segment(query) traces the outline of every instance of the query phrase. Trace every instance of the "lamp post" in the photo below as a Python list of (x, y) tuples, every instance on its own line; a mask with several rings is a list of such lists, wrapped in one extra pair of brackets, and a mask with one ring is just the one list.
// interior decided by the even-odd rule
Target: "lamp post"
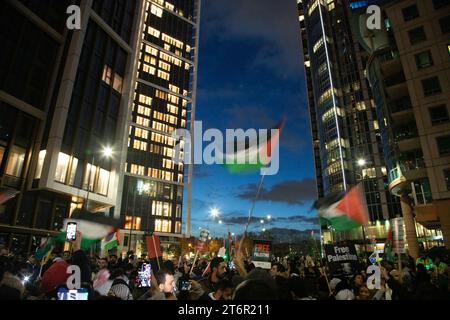
[[(362, 225), (362, 230), (364, 249), (364, 255), (367, 260), (367, 247), (365, 229), (364, 225)], [(359, 158), (361, 159), (358, 159), (356, 163), (357, 163), (358, 167), (362, 168), (363, 167), (369, 163), (363, 158)], [(364, 180), (364, 178), (362, 174), (358, 173), (357, 174), (355, 170), (355, 175), (358, 182)], [(363, 185), (363, 191), (364, 189), (364, 183)], [(358, 178), (359, 175), (359, 180)], [(364, 195), (365, 197), (365, 192)]]

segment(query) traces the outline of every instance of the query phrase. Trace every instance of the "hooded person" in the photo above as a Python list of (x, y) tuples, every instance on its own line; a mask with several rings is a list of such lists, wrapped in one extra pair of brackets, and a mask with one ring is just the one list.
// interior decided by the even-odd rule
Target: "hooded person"
[(65, 260), (59, 259), (52, 264), (45, 272), (42, 277), (41, 288), (42, 292), (49, 296), (54, 295), (54, 291), (56, 290), (58, 286), (66, 284), (67, 279), (70, 276), (67, 272), (69, 265)]
[(3, 277), (0, 283), (0, 300), (22, 300), (25, 289), (24, 285), (22, 283), (19, 278), (8, 272), (6, 272)]

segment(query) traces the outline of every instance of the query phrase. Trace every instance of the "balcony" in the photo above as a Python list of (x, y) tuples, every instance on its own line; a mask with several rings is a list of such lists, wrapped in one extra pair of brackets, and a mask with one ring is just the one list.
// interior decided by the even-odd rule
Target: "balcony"
[(415, 123), (410, 122), (409, 124), (399, 126), (395, 128), (394, 129), (394, 138), (395, 142), (399, 142), (403, 140), (414, 138), (418, 137), (418, 131)]
[(404, 83), (406, 79), (405, 78), (403, 71), (401, 71), (389, 77), (385, 77), (384, 81), (384, 85), (387, 87), (390, 87), (398, 85)]
[(426, 166), (423, 158), (416, 158), (414, 159), (404, 160), (398, 163), (397, 167), (394, 168), (389, 171), (388, 180), (389, 178), (389, 189), (392, 194), (399, 196), (405, 191), (409, 191), (411, 188), (411, 182), (420, 179), (427, 178), (427, 173)]
[(383, 83), (385, 87), (386, 93), (389, 99), (393, 100), (397, 100), (408, 95), (408, 89), (407, 85), (403, 71), (400, 71), (391, 76), (385, 78)]
[(407, 96), (404, 97), (396, 100), (394, 100), (388, 103), (390, 111), (392, 114), (402, 112), (406, 110), (412, 110), (412, 105), (409, 97)]
[(394, 75), (394, 74), (402, 71), (401, 59), (400, 61), (399, 56), (399, 55), (398, 51), (388, 51), (378, 56), (378, 59), (380, 63), (382, 73), (384, 77), (388, 77)]

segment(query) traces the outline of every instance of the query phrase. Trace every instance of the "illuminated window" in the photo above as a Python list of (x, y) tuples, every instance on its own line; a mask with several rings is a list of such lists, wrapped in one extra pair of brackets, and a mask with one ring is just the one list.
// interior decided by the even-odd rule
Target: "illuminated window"
[(100, 168), (100, 169), (97, 186), (96, 191), (98, 193), (102, 195), (107, 195), (108, 193), (108, 186), (109, 182), (110, 172), (104, 169)]
[(189, 54), (191, 50), (191, 47), (188, 45), (186, 45), (186, 50)]
[(167, 98), (168, 94), (165, 92), (158, 90), (155, 91), (155, 96), (161, 99), (166, 100), (167, 100)]
[(183, 94), (184, 96), (188, 96), (188, 91), (187, 90), (183, 90)]
[(162, 17), (163, 11), (163, 9), (157, 6), (152, 4), (151, 7), (151, 13), (157, 16), (158, 17)]
[(323, 44), (324, 44), (323, 37), (322, 37), (314, 44), (313, 49), (314, 54)]
[[(89, 163), (88, 162), (85, 172), (83, 182), (83, 189), (88, 189), (86, 190), (92, 191), (94, 190), (94, 186), (95, 176), (97, 169), (97, 167), (92, 165)], [(89, 188), (88, 186), (89, 184)]]
[(167, 8), (172, 11), (174, 10), (174, 5), (169, 3), (166, 1), (165, 5), (166, 7)]
[(149, 26), (148, 29), (148, 33), (153, 36), (157, 38), (161, 37), (160, 36), (160, 31), (156, 29)]
[(66, 154), (60, 152), (58, 156), (58, 160), (56, 169), (55, 174), (55, 180), (62, 183), (65, 183), (66, 175), (68, 169), (70, 158), (70, 156)]
[[(179, 218), (181, 217), (181, 206), (182, 205), (178, 204), (176, 206), (176, 217)], [(180, 188), (179, 190), (181, 190)]]
[(363, 169), (362, 172), (363, 178), (376, 178), (376, 169), (374, 168), (365, 168), (367, 169)]
[(183, 49), (184, 44), (183, 42), (176, 39), (164, 33), (162, 33), (161, 39), (169, 44), (176, 46), (178, 48)]
[(130, 230), (128, 229), (136, 230), (140, 230), (141, 228), (141, 218), (139, 217), (126, 216), (125, 219), (125, 223), (124, 228)]
[(189, 70), (190, 66), (189, 63), (185, 62), (185, 70)]
[(104, 68), (103, 72), (102, 79), (106, 84), (111, 85), (112, 81), (112, 70), (109, 66), (105, 65)]
[(375, 130), (379, 130), (379, 125), (377, 120), (374, 120), (373, 122), (374, 128)]
[(135, 128), (135, 136), (138, 137), (146, 139), (148, 138), (148, 131), (143, 129), (137, 128)]
[(181, 222), (177, 221), (175, 224), (175, 233), (176, 233), (180, 234), (181, 232)]
[(116, 73), (115, 75), (114, 73), (113, 89), (120, 93), (121, 93), (122, 90), (123, 78)]
[(365, 102), (361, 101), (357, 101), (359, 102), (356, 102), (356, 109), (360, 111), (365, 110), (366, 108)]
[(183, 183), (183, 175), (182, 174), (178, 174), (178, 183)]
[(159, 54), (161, 59), (165, 61), (176, 65), (181, 67), (182, 65), (182, 60), (175, 57), (171, 55), (167, 54), (163, 52), (160, 52)]
[(149, 119), (148, 119), (141, 117), (137, 116), (136, 119), (136, 123), (143, 126), (148, 127), (149, 125)]
[(187, 106), (187, 100), (183, 99), (182, 100), (182, 106), (185, 107)]
[(20, 148), (20, 147), (15, 146), (11, 148), (8, 160), (6, 171), (5, 173), (8, 175), (17, 177), (21, 177), (24, 162), (26, 150), (24, 148)]
[[(42, 171), (43, 165), (45, 158), (46, 154), (46, 150), (41, 150), (39, 153), (38, 161), (35, 174), (35, 179), (40, 179)], [(4, 150), (1, 146), (0, 148), (0, 165), (3, 156), (3, 152)]]
[(179, 94), (180, 90), (181, 89), (176, 86), (171, 84), (169, 84), (169, 90), (171, 91)]
[(156, 65), (156, 58), (152, 56), (145, 54), (144, 59), (145, 62), (148, 63), (153, 64), (151, 65)]
[(171, 49), (171, 46), (170, 45), (165, 43), (164, 45), (164, 49), (168, 51), (172, 50)]
[(168, 96), (167, 100), (172, 103), (177, 104), (179, 103), (179, 99), (178, 97), (174, 95), (168, 94)]
[(149, 106), (150, 106), (152, 102), (152, 98), (143, 94), (140, 94), (139, 97), (139, 102), (143, 104), (145, 104)]
[(170, 74), (160, 70), (158, 70), (157, 75), (159, 77), (163, 79), (168, 81), (170, 78)]
[(145, 51), (150, 54), (154, 56), (157, 56), (158, 54), (158, 50), (155, 48), (148, 45), (145, 45)]
[(143, 66), (143, 72), (154, 75), (156, 71), (156, 68), (153, 67), (145, 64)]
[(308, 14), (310, 17), (312, 13), (316, 8), (319, 2), (319, 0), (314, 0), (310, 6), (310, 8), (308, 10)]
[(170, 71), (170, 65), (162, 61), (159, 61), (159, 68), (160, 68), (166, 71)]
[(72, 162), (69, 177), (69, 181), (68, 183), (69, 185), (73, 185), (75, 181), (75, 176), (78, 163), (78, 159), (74, 157), (72, 157)]

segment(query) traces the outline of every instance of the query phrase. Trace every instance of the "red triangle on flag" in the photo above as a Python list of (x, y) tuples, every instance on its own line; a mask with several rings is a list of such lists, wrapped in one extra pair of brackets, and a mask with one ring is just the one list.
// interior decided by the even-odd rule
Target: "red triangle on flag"
[(368, 215), (366, 203), (364, 193), (360, 184), (351, 189), (339, 202), (335, 208), (344, 213), (351, 219), (362, 225), (368, 224)]

